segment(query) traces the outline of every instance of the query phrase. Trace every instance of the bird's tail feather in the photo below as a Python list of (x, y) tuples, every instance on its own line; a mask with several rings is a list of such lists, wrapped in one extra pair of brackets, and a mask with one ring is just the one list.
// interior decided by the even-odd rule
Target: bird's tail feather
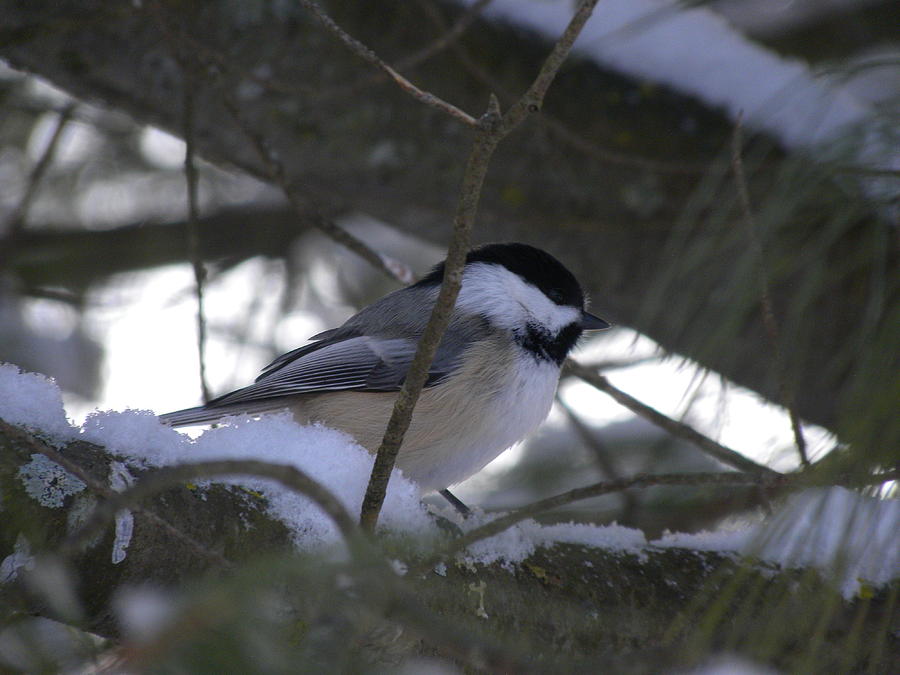
[(173, 427), (207, 424), (229, 415), (250, 414), (256, 414), (264, 412), (272, 412), (286, 408), (288, 404), (280, 405), (270, 400), (255, 402), (243, 402), (238, 404), (207, 407), (201, 406), (171, 412), (159, 416), (159, 420), (163, 423)]

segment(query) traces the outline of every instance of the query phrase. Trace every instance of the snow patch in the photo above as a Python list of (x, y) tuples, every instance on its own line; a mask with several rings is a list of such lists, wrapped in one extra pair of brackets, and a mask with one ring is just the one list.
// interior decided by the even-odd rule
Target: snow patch
[[(647, 542), (642, 531), (614, 524), (601, 526), (570, 522), (544, 526), (529, 518), (492, 537), (474, 543), (467, 549), (465, 558), (468, 562), (486, 564), (499, 562), (507, 566), (523, 561), (538, 548), (551, 546), (558, 543), (578, 544), (590, 547), (600, 548), (618, 553), (642, 553)], [(504, 514), (491, 514), (490, 518), (482, 514), (475, 514), (462, 523), (463, 530), (469, 531)]]
[(28, 428), (50, 437), (54, 440), (63, 441), (71, 439), (75, 433), (68, 421), (65, 414), (61, 392), (53, 380), (36, 373), (23, 373), (16, 365), (0, 362), (0, 418), (11, 424)]
[[(330, 490), (351, 514), (359, 513), (374, 458), (346, 434), (319, 425), (301, 426), (287, 413), (279, 413), (256, 419), (246, 416), (225, 417), (217, 428), (206, 430), (196, 440), (161, 424), (151, 411), (127, 410), (122, 412), (110, 411), (92, 413), (85, 421), (83, 437), (142, 467), (157, 467), (178, 464), (231, 459), (251, 459), (279, 464), (293, 465)], [(252, 477), (225, 477), (216, 481), (240, 485), (267, 496), (269, 513), (286, 524), (293, 532), (295, 545), (304, 550), (317, 549), (340, 540), (339, 533), (328, 516), (313, 505), (309, 499), (270, 480)], [(380, 522), (381, 528), (406, 534), (423, 535), (433, 533), (433, 525), (420, 501), (418, 487), (396, 470), (390, 482)]]

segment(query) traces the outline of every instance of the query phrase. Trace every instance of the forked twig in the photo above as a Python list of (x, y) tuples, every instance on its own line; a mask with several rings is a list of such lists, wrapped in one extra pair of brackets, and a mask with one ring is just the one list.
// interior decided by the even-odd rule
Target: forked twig
[(787, 474), (765, 474), (745, 472), (722, 472), (659, 474), (642, 474), (616, 480), (600, 482), (572, 490), (537, 501), (503, 515), (476, 528), (451, 541), (433, 555), (420, 562), (411, 573), (420, 574), (431, 570), (438, 562), (445, 560), (475, 543), (495, 535), (522, 521), (561, 506), (603, 495), (635, 488), (645, 488), (657, 486), (733, 486), (742, 485), (755, 486), (767, 491), (776, 491), (823, 485), (840, 484), (850, 486), (875, 485), (900, 478), (900, 469), (863, 477), (858, 476), (838, 481), (830, 480), (822, 482), (823, 476), (802, 472)]
[(452, 556), (479, 541), (493, 536), (524, 520), (528, 519), (552, 509), (586, 499), (634, 488), (643, 488), (662, 485), (675, 486), (710, 485), (763, 485), (767, 487), (776, 487), (785, 481), (783, 476), (772, 477), (742, 472), (718, 472), (713, 473), (655, 474), (641, 474), (626, 478), (592, 484), (537, 501), (494, 519), (470, 531), (455, 539), (417, 566), (419, 572), (430, 570), (435, 564)]
[(427, 378), (428, 370), (447, 325), (461, 285), (466, 256), (482, 187), (491, 157), (499, 142), (522, 122), (530, 114), (539, 110), (547, 90), (593, 10), (597, 0), (582, 0), (574, 16), (548, 56), (533, 83), (525, 93), (505, 114), (501, 115), (498, 101), (492, 96), (487, 112), (479, 121), (471, 153), (464, 172), (462, 186), (454, 220), (453, 238), (446, 259), (443, 282), (429, 321), (418, 344), (416, 353), (394, 407), (386, 432), (378, 450), (361, 511), (360, 520), (364, 531), (373, 532), (385, 497), (388, 483), (404, 436), (409, 426), (415, 405)]
[(366, 61), (383, 71), (404, 91), (420, 102), (444, 112), (470, 127), (476, 127), (478, 122), (475, 118), (462, 110), (431, 93), (420, 89), (377, 56), (371, 49), (347, 33), (313, 0), (299, 0), (301, 4), (315, 16), (321, 24), (339, 39), (346, 47)]

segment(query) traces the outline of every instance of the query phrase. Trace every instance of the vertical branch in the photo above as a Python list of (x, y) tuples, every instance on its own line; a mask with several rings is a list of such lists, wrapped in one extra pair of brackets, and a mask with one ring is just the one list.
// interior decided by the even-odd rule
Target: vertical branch
[(810, 464), (806, 451), (807, 447), (800, 420), (796, 409), (793, 391), (788, 382), (784, 359), (780, 344), (778, 324), (774, 314), (766, 258), (761, 236), (751, 208), (749, 193), (742, 160), (742, 119), (739, 113), (732, 137), (731, 151), (732, 169), (734, 173), (742, 212), (749, 236), (753, 254), (756, 259), (760, 286), (760, 300), (764, 326), (773, 350), (780, 397), (784, 406), (788, 412), (795, 441), (801, 464), (806, 467)]
[(207, 380), (205, 356), (207, 336), (204, 303), (204, 285), (206, 277), (206, 271), (201, 258), (197, 196), (198, 186), (198, 176), (195, 164), (194, 125), (193, 71), (189, 65), (184, 65), (183, 121), (184, 127), (185, 149), (184, 170), (186, 182), (188, 213), (188, 254), (191, 261), (194, 275), (197, 304), (197, 345), (201, 391), (204, 403), (208, 403), (211, 398)]
[(409, 426), (415, 405), (427, 378), (428, 370), (447, 325), (461, 285), (467, 251), (483, 183), (493, 153), (500, 141), (531, 114), (538, 111), (548, 88), (592, 12), (598, 0), (582, 0), (572, 19), (546, 59), (533, 83), (521, 98), (502, 116), (497, 98), (492, 95), (487, 111), (478, 122), (473, 147), (466, 166), (454, 220), (453, 238), (446, 258), (443, 282), (429, 321), (419, 341), (416, 353), (403, 384), (382, 442), (378, 450), (361, 510), (361, 525), (365, 531), (374, 532), (386, 492), (388, 483), (404, 436)]
[(46, 147), (30, 173), (25, 191), (16, 207), (8, 218), (5, 237), (11, 239), (20, 234), (25, 225), (28, 213), (39, 188), (41, 182), (55, 155), (60, 140), (65, 129), (72, 118), (77, 107), (77, 103), (70, 103), (60, 111), (53, 131)]
[(360, 524), (366, 532), (373, 532), (385, 498), (388, 484), (403, 439), (411, 421), (414, 408), (427, 378), (429, 368), (448, 324), (461, 284), (467, 254), (481, 190), (491, 157), (500, 139), (496, 132), (497, 124), (501, 118), (498, 101), (492, 96), (489, 109), (481, 120), (465, 170), (461, 192), (454, 220), (453, 237), (446, 259), (442, 284), (428, 323), (418, 343), (417, 350), (398, 397), (381, 444), (378, 450), (361, 509)]

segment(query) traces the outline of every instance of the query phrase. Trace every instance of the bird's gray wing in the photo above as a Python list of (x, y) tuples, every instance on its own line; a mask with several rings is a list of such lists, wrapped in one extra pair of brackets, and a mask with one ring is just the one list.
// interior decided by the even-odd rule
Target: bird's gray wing
[[(308, 393), (345, 390), (368, 391), (395, 391), (400, 389), (416, 349), (416, 342), (404, 338), (387, 339), (364, 336), (357, 336), (344, 339), (327, 339), (287, 354), (272, 363), (254, 384), (213, 400), (207, 406), (214, 407)], [(430, 370), (427, 385), (436, 384), (450, 374), (457, 364), (458, 350), (445, 348), (439, 350)]]

